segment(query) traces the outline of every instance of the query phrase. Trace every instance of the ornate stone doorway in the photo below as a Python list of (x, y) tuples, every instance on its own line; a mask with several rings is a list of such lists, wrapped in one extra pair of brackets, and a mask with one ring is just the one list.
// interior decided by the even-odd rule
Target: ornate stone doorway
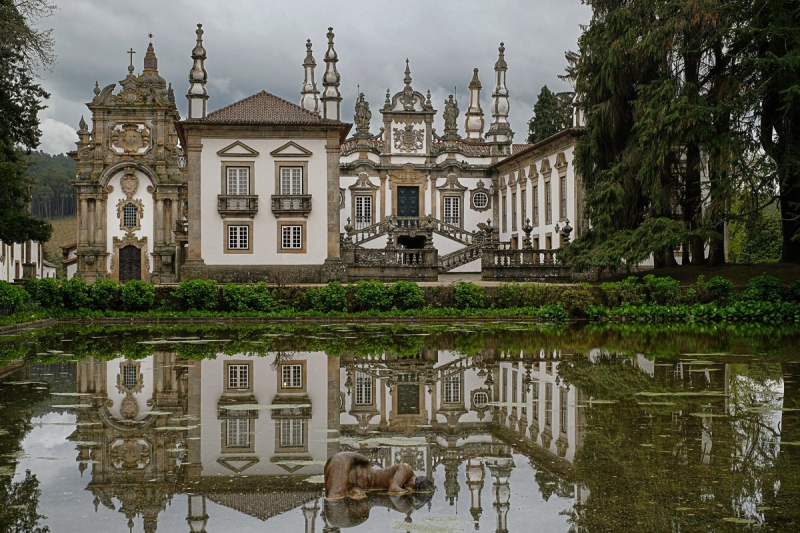
[(142, 250), (134, 245), (128, 245), (119, 249), (119, 281), (122, 283), (133, 280), (141, 280), (141, 271), (142, 257), (141, 259)]

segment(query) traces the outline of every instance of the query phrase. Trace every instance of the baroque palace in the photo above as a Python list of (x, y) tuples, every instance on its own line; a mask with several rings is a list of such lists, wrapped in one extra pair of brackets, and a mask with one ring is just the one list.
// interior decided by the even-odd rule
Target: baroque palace
[(371, 132), (372, 109), (364, 93), (358, 94), (353, 125), (341, 121), (340, 78), (332, 28), (328, 30), (321, 92), (317, 84), (311, 40), (307, 41), (302, 89), (299, 106), (265, 91), (208, 113), (207, 70), (202, 25), (198, 25), (189, 78), (188, 118), (180, 120), (172, 87), (158, 74), (158, 61), (151, 42), (145, 55), (143, 72), (136, 76), (132, 59), (125, 80), (102, 88), (97, 84), (90, 104), (92, 128), (81, 118), (76, 150), (70, 154), (77, 162), (76, 186), (78, 195), (77, 275), (90, 282), (102, 276), (121, 281), (137, 279), (163, 284), (202, 277), (226, 282), (317, 282), (380, 279), (433, 280), (448, 271), (481, 272), (484, 279), (566, 279), (570, 271), (556, 262), (557, 250), (572, 238), (580, 237), (587, 225), (582, 212), (582, 185), (572, 166), (574, 145), (582, 132), (580, 117), (575, 115), (574, 126), (534, 145), (512, 143), (504, 45), (500, 45), (494, 72), (488, 129), (481, 102), (482, 83), (475, 68), (469, 86), (469, 102), (460, 132), (458, 103), (452, 95), (443, 102), (444, 131), (440, 136), (432, 126), (437, 112), (429, 94), (414, 89), (408, 59), (400, 92), (387, 91), (380, 111), (383, 127)]

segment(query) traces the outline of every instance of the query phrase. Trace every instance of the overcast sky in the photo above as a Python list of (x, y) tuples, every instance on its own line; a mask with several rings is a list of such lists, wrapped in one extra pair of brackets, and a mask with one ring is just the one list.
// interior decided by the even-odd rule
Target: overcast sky
[(556, 77), (565, 70), (564, 51), (576, 50), (581, 24), (588, 24), (592, 12), (578, 0), (426, 0), (226, 0), (56, 0), (59, 10), (39, 25), (54, 28), (57, 62), (52, 72), (41, 73), (43, 87), (52, 95), (40, 116), (43, 135), (40, 149), (51, 154), (73, 150), (80, 117), (91, 118), (85, 103), (91, 101), (96, 79), (102, 87), (124, 79), (130, 59), (126, 51), (132, 47), (137, 75), (140, 71), (151, 32), (162, 78), (173, 84), (181, 117), (186, 117), (188, 80), (197, 22), (203, 24), (208, 76), (209, 112), (264, 90), (299, 104), (306, 39), (312, 40), (320, 92), (327, 28), (333, 25), (341, 84), (343, 120), (351, 121), (359, 84), (373, 111), (373, 133), (377, 133), (387, 87), (393, 94), (401, 90), (406, 57), (410, 60), (414, 89), (423, 93), (430, 88), (437, 116), (434, 128), (443, 134), (443, 100), (455, 90), (460, 110), (458, 131), (462, 134), (472, 68), (479, 68), (483, 90), (480, 100), (489, 129), (493, 70), (500, 41), (505, 42), (510, 98), (510, 122), (517, 142), (524, 142), (535, 99), (544, 84), (554, 91), (570, 89)]

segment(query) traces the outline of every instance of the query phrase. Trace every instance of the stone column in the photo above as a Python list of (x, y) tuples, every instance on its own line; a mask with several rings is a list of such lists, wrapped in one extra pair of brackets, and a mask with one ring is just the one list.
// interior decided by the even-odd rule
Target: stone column
[(164, 231), (164, 201), (159, 192), (156, 192), (155, 197), (155, 229), (154, 234), (156, 246), (163, 244), (166, 242)]
[(79, 207), (78, 218), (79, 222), (78, 233), (78, 245), (87, 245), (88, 243), (87, 225), (88, 217), (88, 202), (85, 196), (81, 193), (79, 193)]
[(437, 177), (433, 173), (429, 175), (430, 187), (430, 206), (429, 213), (433, 218), (437, 218), (437, 204), (436, 191)]
[(184, 266), (184, 270), (190, 270), (181, 278), (186, 279), (202, 278), (205, 263), (202, 256), (201, 199), (201, 154), (202, 146), (199, 136), (193, 135), (188, 138), (186, 150), (187, 157), (188, 219), (188, 246), (186, 262)]
[(386, 209), (386, 196), (387, 186), (386, 182), (387, 180), (387, 176), (385, 172), (381, 172), (379, 176), (380, 182), (380, 220), (384, 220), (387, 216)]
[[(328, 438), (339, 437), (340, 425), (340, 414), (339, 410), (340, 400), (340, 357), (329, 357), (327, 358), (328, 366), (328, 379), (327, 410), (328, 416), (327, 420)], [(329, 457), (340, 451), (339, 443), (329, 441), (327, 445), (327, 453)]]
[(328, 132), (328, 137), (326, 145), (327, 167), (327, 218), (328, 222), (327, 235), (328, 244), (327, 251), (327, 261), (332, 261), (340, 260), (340, 220), (339, 197), (340, 182), (339, 177), (339, 157), (341, 148), (339, 141), (339, 133), (336, 129)]

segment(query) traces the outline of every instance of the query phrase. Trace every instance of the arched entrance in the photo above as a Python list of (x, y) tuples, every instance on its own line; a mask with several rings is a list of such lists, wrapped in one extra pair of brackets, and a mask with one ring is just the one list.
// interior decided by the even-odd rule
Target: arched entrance
[(142, 259), (141, 257), (142, 249), (133, 245), (128, 245), (119, 249), (119, 281), (122, 283), (133, 280), (141, 280), (141, 269)]

